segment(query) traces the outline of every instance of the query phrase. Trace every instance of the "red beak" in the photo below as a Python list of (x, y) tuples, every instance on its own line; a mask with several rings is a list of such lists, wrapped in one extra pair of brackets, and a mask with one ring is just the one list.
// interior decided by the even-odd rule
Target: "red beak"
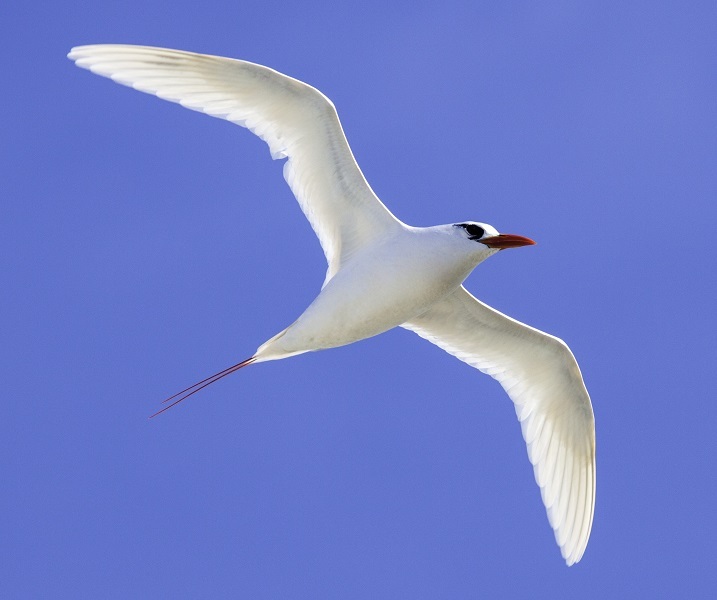
[(510, 234), (499, 234), (499, 235), (482, 239), (478, 241), (490, 247), (499, 249), (514, 248), (530, 245), (535, 245), (536, 242), (526, 237)]

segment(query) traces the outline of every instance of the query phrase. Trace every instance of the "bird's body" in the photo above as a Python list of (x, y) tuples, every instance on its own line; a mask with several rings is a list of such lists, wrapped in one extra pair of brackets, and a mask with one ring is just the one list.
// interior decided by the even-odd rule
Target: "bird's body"
[(458, 287), (478, 263), (497, 251), (469, 241), (452, 225), (422, 228), (401, 226), (387, 238), (356, 253), (325, 286), (297, 321), (257, 351), (257, 361), (269, 360), (308, 351), (337, 347), (377, 335), (398, 326), (423, 313), (443, 297)]
[(478, 264), (501, 249), (534, 244), (531, 239), (499, 233), (488, 224), (471, 222), (416, 229), (399, 221), (379, 200), (368, 185), (354, 159), (332, 103), (315, 88), (260, 65), (232, 59), (150, 47), (113, 45), (75, 47), (68, 56), (80, 66), (127, 85), (248, 128), (267, 142), (274, 158), (287, 158), (283, 173), (318, 237), (329, 265), (321, 292), (295, 322), (259, 347), (250, 358), (214, 375), (168, 399), (175, 404), (222, 377), (252, 363), (281, 359), (306, 352), (346, 345), (402, 325), (499, 381), (513, 401), (548, 516), (563, 556), (569, 565), (581, 560), (592, 527), (595, 493), (595, 437), (592, 407), (578, 365), (563, 341), (516, 321), (479, 302), (461, 284)]

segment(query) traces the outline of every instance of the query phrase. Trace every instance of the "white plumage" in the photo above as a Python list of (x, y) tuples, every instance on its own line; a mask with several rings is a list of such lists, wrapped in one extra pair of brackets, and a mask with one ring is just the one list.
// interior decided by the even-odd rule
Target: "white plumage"
[(489, 225), (473, 222), (417, 228), (401, 223), (376, 197), (356, 164), (331, 101), (315, 88), (266, 67), (239, 60), (157, 48), (119, 45), (95, 45), (74, 48), (68, 56), (79, 66), (133, 88), (248, 128), (268, 144), (273, 158), (285, 158), (284, 175), (318, 237), (329, 264), (321, 293), (295, 322), (261, 346), (252, 357), (184, 390), (170, 407), (205, 386), (246, 365), (351, 343), (401, 325), (499, 381), (514, 403), (534, 471), (556, 540), (568, 565), (580, 561), (590, 536), (595, 502), (595, 438), (592, 406), (575, 358), (563, 341), (505, 316), (475, 299), (461, 284), (475, 266), (499, 250), (534, 243), (519, 236), (500, 234)]

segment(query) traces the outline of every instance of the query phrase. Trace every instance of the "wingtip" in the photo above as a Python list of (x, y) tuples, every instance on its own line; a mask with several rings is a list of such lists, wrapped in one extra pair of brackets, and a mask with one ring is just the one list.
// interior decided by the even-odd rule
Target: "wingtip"
[[(563, 555), (563, 557), (568, 567), (571, 567), (578, 563), (582, 559), (584, 548), (576, 547), (571, 549)], [(563, 548), (560, 549), (563, 550)]]
[(86, 53), (87, 49), (93, 47), (90, 45), (78, 45), (80, 46), (75, 46), (71, 48), (67, 55), (68, 59), (76, 63), (82, 59)]
[(96, 54), (103, 51), (110, 51), (112, 46), (118, 46), (111, 44), (86, 44), (72, 47), (66, 56), (71, 60), (76, 61), (92, 53)]

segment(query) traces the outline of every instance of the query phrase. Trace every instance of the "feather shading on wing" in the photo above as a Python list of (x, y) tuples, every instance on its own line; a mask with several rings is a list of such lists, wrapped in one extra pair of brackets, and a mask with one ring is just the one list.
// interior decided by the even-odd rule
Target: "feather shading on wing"
[(498, 380), (513, 401), (551, 526), (562, 554), (568, 565), (578, 562), (584, 553), (592, 526), (595, 498), (595, 433), (592, 406), (576, 361), (568, 347), (560, 340), (508, 317), (482, 303), (461, 287), (425, 313), (402, 326), (415, 332), (461, 360)]

